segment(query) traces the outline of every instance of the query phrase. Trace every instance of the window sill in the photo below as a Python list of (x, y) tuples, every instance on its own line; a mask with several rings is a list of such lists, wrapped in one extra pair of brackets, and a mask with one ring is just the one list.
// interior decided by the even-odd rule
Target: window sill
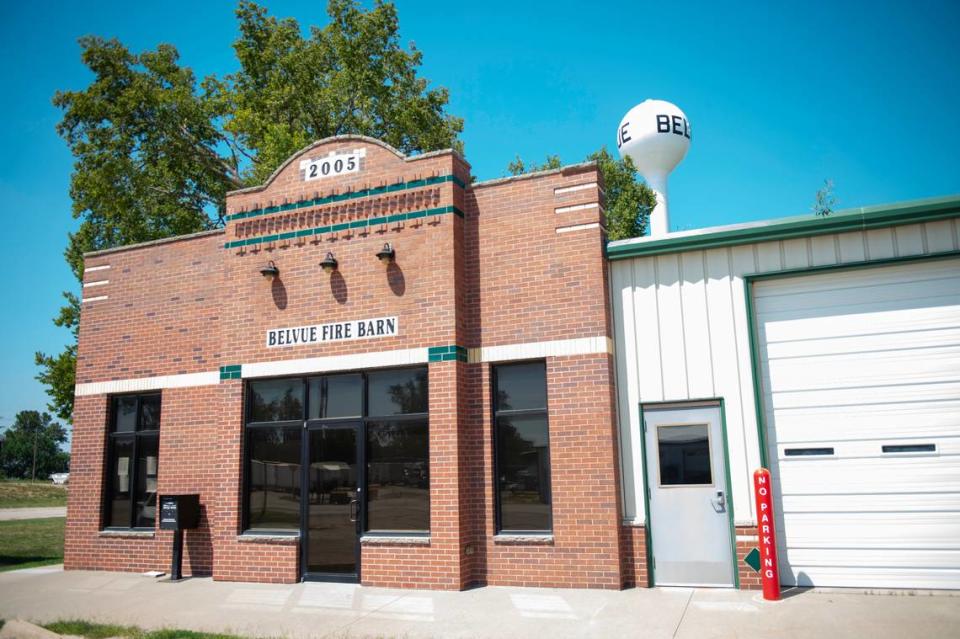
[(363, 535), (360, 540), (362, 545), (369, 546), (429, 546), (431, 542), (431, 537), (427, 535)]
[(105, 529), (98, 532), (100, 537), (115, 538), (155, 538), (155, 530), (117, 529)]
[(505, 545), (554, 545), (554, 536), (551, 534), (504, 534), (500, 533), (493, 537), (494, 544)]
[(288, 534), (280, 533), (266, 533), (246, 532), (237, 536), (237, 541), (243, 543), (259, 543), (270, 544), (293, 545), (299, 543), (299, 532), (293, 532)]

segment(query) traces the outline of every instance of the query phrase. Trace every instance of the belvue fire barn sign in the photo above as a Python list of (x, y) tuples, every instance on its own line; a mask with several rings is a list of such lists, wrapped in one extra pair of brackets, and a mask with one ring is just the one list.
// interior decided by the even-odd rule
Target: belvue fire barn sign
[[(77, 359), (73, 445), (64, 561), (66, 569), (157, 570), (253, 582), (342, 581), (388, 587), (458, 589), (479, 585), (602, 588), (673, 586), (763, 589), (768, 598), (784, 585), (925, 588), (960, 588), (960, 486), (936, 479), (960, 474), (960, 425), (955, 418), (960, 360), (952, 335), (960, 334), (960, 198), (945, 198), (682, 233), (668, 231), (666, 177), (690, 148), (690, 121), (676, 105), (651, 100), (630, 111), (617, 135), (659, 195), (649, 237), (607, 242), (602, 177), (594, 163), (477, 182), (467, 161), (452, 149), (407, 157), (381, 141), (353, 135), (323, 139), (293, 155), (262, 185), (228, 193), (224, 229), (86, 254)], [(189, 510), (173, 509), (173, 496), (189, 497)], [(759, 552), (758, 573), (745, 562)]]

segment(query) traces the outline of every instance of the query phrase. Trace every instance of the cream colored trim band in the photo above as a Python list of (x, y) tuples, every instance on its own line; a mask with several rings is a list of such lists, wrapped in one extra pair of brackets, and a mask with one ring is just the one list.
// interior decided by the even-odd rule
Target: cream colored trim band
[(80, 302), (85, 303), (99, 301), (108, 299), (108, 295), (101, 295), (103, 296), (99, 296), (84, 298)]
[(603, 336), (591, 337), (518, 344), (473, 348), (468, 349), (468, 362), (473, 363), (529, 359), (555, 356), (566, 356), (590, 354), (613, 354), (613, 342), (609, 337)]
[(598, 186), (596, 182), (592, 182), (566, 187), (555, 188), (555, 195), (559, 195), (572, 192), (589, 189), (595, 188)]
[(76, 384), (75, 395), (80, 396), (134, 392), (172, 388), (179, 388), (220, 384), (220, 376), (219, 371), (150, 377)]
[(589, 223), (556, 228), (556, 233), (564, 233), (576, 231), (583, 230), (598, 228), (602, 228), (599, 223)]
[(555, 208), (555, 213), (559, 214), (584, 210), (595, 208), (599, 208), (599, 203), (595, 202), (594, 203), (590, 203), (575, 205), (561, 207)]
[(257, 363), (241, 365), (241, 378), (300, 374), (342, 370), (352, 370), (424, 363), (428, 363), (428, 348), (417, 348), (367, 353)]

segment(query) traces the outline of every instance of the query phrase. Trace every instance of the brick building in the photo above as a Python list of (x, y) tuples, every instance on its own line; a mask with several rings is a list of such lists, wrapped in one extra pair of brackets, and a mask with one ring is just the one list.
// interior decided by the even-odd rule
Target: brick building
[[(754, 587), (758, 578), (741, 560), (757, 542), (747, 474), (766, 459), (760, 417), (751, 417), (764, 388), (748, 384), (752, 361), (767, 351), (747, 330), (754, 321), (742, 287), (749, 274), (790, 271), (789, 259), (771, 266), (762, 260), (766, 245), (831, 238), (862, 231), (816, 220), (785, 231), (716, 230), (608, 244), (603, 233), (603, 183), (594, 164), (471, 184), (470, 165), (452, 150), (407, 157), (375, 139), (342, 135), (315, 143), (286, 161), (264, 185), (229, 193), (224, 229), (87, 254), (84, 275), (65, 561), (66, 569), (166, 570), (173, 534), (157, 527), (158, 495), (198, 493), (202, 509), (201, 526), (185, 535), (185, 573), (225, 580), (292, 582), (302, 579), (357, 581), (365, 585), (462, 589), (475, 584), (613, 588), (680, 583)], [(670, 486), (701, 486), (717, 532), (707, 545), (657, 495)], [(913, 225), (948, 218), (952, 250), (924, 240), (923, 253), (955, 255), (957, 200), (913, 214)], [(657, 413), (670, 416), (647, 443), (641, 434)], [(703, 547), (706, 559), (661, 546), (673, 534), (687, 553)], [(892, 228), (911, 221), (901, 216), (875, 228)], [(852, 262), (837, 248), (836, 264)], [(659, 482), (645, 478), (659, 468)]]

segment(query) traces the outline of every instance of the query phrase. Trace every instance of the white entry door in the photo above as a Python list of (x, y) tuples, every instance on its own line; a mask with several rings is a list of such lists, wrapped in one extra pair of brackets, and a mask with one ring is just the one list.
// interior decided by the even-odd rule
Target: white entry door
[(726, 478), (726, 464), (722, 425), (719, 406), (699, 406), (695, 407), (644, 407), (646, 462), (653, 558), (654, 583), (663, 586), (702, 586), (729, 587), (734, 585), (731, 533)]

